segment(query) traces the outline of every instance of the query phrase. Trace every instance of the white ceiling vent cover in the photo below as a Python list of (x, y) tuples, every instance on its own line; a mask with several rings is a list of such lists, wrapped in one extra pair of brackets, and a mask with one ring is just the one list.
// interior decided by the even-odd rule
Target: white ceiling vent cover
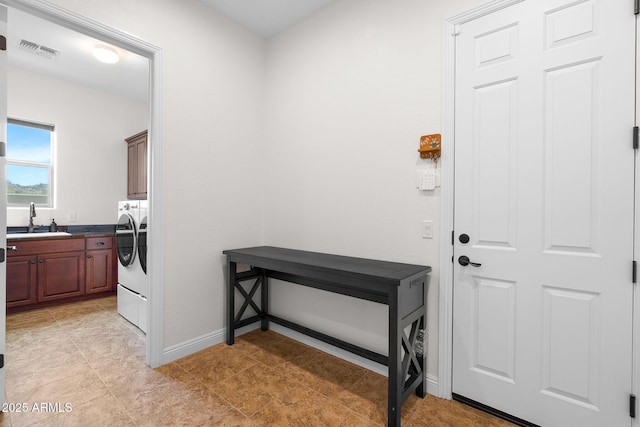
[(33, 53), (51, 60), (53, 60), (57, 57), (60, 52), (58, 50), (29, 41), (22, 39), (19, 45), (20, 49), (28, 52)]

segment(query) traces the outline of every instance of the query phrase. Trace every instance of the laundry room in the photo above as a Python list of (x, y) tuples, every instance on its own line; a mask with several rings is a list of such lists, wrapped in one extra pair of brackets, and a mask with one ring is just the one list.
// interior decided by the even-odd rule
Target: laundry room
[[(8, 248), (7, 279), (7, 311), (12, 312), (52, 306), (98, 297), (115, 296), (120, 275), (135, 281), (127, 287), (140, 290), (147, 284), (138, 248), (141, 220), (146, 217), (146, 181), (149, 80), (149, 66), (146, 58), (16, 9), (9, 9), (9, 36), (7, 113), (8, 118), (7, 173), (8, 186), (7, 213)], [(129, 291), (122, 299), (123, 318), (140, 328), (138, 301), (144, 292), (139, 292), (134, 299)], [(131, 222), (117, 227), (127, 200), (132, 200), (126, 211)], [(114, 57), (100, 61), (96, 47), (105, 50)], [(137, 180), (144, 184), (136, 188)], [(122, 235), (119, 244), (116, 235)]]

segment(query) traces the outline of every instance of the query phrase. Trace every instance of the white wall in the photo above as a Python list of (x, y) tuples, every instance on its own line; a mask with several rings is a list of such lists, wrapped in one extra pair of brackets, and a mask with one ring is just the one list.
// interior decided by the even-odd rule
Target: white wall
[[(415, 170), (426, 162), (417, 153), (420, 135), (440, 133), (442, 116), (442, 23), (448, 17), (481, 4), (481, 0), (447, 2), (439, 0), (342, 0), (299, 25), (269, 41), (267, 53), (267, 116), (268, 132), (265, 225), (265, 244), (426, 265), (433, 267), (428, 294), (428, 373), (437, 376), (440, 189), (422, 193), (415, 188)], [(271, 311), (385, 354), (387, 343), (387, 309), (383, 306), (281, 283), (273, 291)], [(433, 220), (435, 234), (432, 240), (421, 238), (421, 220)]]
[[(58, 5), (136, 35), (163, 49), (163, 114), (164, 150), (165, 262), (165, 347), (174, 346), (224, 328), (224, 249), (264, 244), (430, 265), (434, 268), (428, 298), (429, 347), (428, 370), (433, 376), (437, 371), (437, 315), (439, 264), (439, 192), (420, 192), (415, 189), (415, 168), (422, 164), (417, 152), (420, 136), (441, 131), (442, 51), (442, 22), (448, 17), (486, 2), (482, 0), (342, 0), (266, 43), (196, 1), (159, 0), (154, 2), (53, 0)], [(386, 307), (283, 284), (274, 291), (274, 311), (381, 352), (386, 348)], [(434, 240), (421, 239), (421, 220), (434, 219)]]
[[(50, 124), (54, 124), (56, 129), (54, 178), (55, 198), (54, 209), (38, 208), (35, 223), (47, 226), (54, 217), (58, 225), (97, 224), (114, 224), (117, 219), (117, 201), (127, 199), (127, 147), (124, 139), (147, 128), (148, 118), (148, 104), (81, 86), (46, 77), (16, 68), (8, 68), (8, 113), (11, 118)], [(7, 221), (9, 226), (27, 226), (29, 218), (28, 208), (7, 208)], [(68, 222), (69, 214), (75, 214), (76, 222)]]
[(263, 205), (262, 186), (265, 163), (263, 157), (263, 125), (264, 41), (196, 0), (115, 1), (87, 0), (52, 0), (54, 4), (134, 35), (162, 49), (163, 60), (162, 79), (162, 112), (164, 190), (162, 196), (166, 223), (149, 225), (164, 228), (165, 250), (164, 263), (164, 348), (173, 347), (224, 328), (224, 292), (226, 261), (221, 251), (230, 248), (259, 245), (263, 240)]

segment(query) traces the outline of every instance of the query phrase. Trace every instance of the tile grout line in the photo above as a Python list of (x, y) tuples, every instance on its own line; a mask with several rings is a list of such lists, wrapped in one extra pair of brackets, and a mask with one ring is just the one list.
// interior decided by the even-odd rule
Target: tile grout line
[[(118, 404), (122, 411), (131, 422), (134, 426), (138, 426), (134, 419), (130, 416), (128, 411), (126, 409), (122, 404), (122, 403), (113, 392), (113, 391), (106, 383), (100, 373), (96, 370), (95, 366), (87, 357), (81, 350), (78, 346), (74, 338), (69, 334), (69, 338), (80, 355), (90, 368), (94, 375), (98, 377), (100, 381), (108, 392)], [(58, 320), (55, 317), (55, 315), (52, 315), (57, 324)], [(108, 309), (109, 307), (102, 306), (103, 309)], [(104, 396), (100, 396), (90, 401), (92, 401)]]
[[(208, 384), (203, 382), (196, 376), (181, 365), (180, 364), (178, 359), (177, 361), (173, 362), (183, 371), (190, 375), (196, 381), (202, 386), (204, 387), (236, 411), (244, 416), (253, 423), (254, 421), (251, 416), (248, 415), (243, 411), (223, 396), (211, 388)], [(229, 377), (225, 378), (225, 380), (241, 373), (260, 363), (258, 360), (256, 363), (235, 373)], [(233, 349), (235, 351), (239, 351), (234, 349)], [(258, 412), (256, 411), (254, 414)]]
[[(112, 389), (106, 383), (103, 378), (92, 363), (91, 363), (80, 349), (77, 350), (81, 355), (85, 361), (90, 367), (92, 371), (99, 379), (105, 387), (108, 392), (113, 398), (117, 403), (122, 411), (124, 413), (134, 426), (139, 425), (135, 421), (129, 414), (129, 413), (126, 409), (122, 404), (121, 400), (114, 394)], [(74, 340), (74, 345), (77, 349), (77, 345)]]

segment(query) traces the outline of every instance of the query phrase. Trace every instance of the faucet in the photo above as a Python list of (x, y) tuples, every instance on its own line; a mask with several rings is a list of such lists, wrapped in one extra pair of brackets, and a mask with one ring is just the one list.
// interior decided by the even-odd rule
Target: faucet
[(35, 228), (33, 221), (33, 218), (36, 217), (35, 203), (34, 202), (30, 202), (30, 218), (28, 228), (28, 233), (33, 233)]

